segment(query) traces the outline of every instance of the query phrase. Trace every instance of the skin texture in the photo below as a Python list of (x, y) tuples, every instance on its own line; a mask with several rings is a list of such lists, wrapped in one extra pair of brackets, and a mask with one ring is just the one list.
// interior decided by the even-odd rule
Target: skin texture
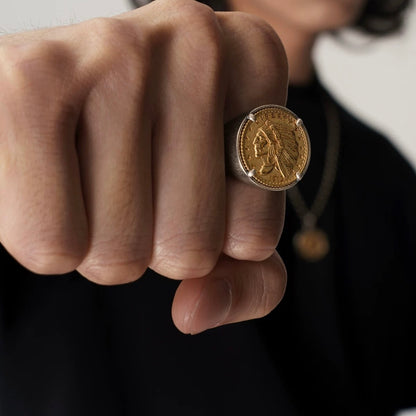
[(74, 25), (5, 36), (0, 39), (0, 201), (0, 239), (5, 248), (23, 265), (37, 274), (61, 274), (76, 270), (93, 282), (110, 285), (130, 282), (140, 277), (148, 267), (169, 278), (182, 280), (172, 305), (172, 315), (177, 328), (186, 333), (196, 333), (222, 324), (260, 317), (271, 311), (282, 298), (286, 283), (285, 267), (275, 250), (283, 226), (284, 194), (263, 191), (226, 177), (224, 164), (223, 125), (237, 116), (265, 103), (285, 104), (288, 78), (286, 57), (281, 42), (269, 25), (259, 18), (239, 13), (215, 13), (207, 7), (191, 0), (160, 0), (147, 6), (112, 18), (96, 19)]

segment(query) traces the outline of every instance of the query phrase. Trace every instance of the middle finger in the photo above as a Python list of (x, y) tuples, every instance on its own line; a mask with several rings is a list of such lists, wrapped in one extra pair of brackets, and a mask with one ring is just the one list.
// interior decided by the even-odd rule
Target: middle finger
[[(215, 25), (201, 24), (192, 37), (188, 36), (189, 25), (178, 31), (170, 47), (174, 50), (182, 50), (181, 59), (177, 59), (178, 54), (168, 54), (164, 67), (170, 75), (167, 86), (165, 77), (160, 80), (161, 100), (159, 106), (165, 110), (159, 114), (154, 128), (153, 147), (153, 162), (154, 210), (155, 220), (153, 257), (150, 267), (161, 274), (173, 278), (190, 278), (204, 276), (212, 270), (222, 249), (225, 224), (225, 180), (223, 134), (223, 118), (224, 96), (221, 42), (219, 33)], [(200, 40), (216, 38), (217, 42), (206, 43), (202, 49)], [(192, 24), (198, 24), (198, 19), (194, 20)]]

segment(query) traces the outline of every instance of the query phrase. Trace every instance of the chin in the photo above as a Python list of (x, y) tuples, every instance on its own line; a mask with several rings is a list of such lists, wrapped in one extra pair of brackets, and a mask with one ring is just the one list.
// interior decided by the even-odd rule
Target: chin
[(304, 7), (305, 11), (303, 15), (305, 26), (309, 26), (309, 29), (315, 32), (319, 32), (333, 30), (352, 25), (359, 17), (366, 2), (363, 0), (304, 0), (304, 3), (308, 3), (308, 7)]
[(266, 12), (278, 19), (282, 19), (296, 26), (299, 30), (317, 33), (341, 28), (352, 24), (356, 21), (365, 5), (368, 0), (255, 0), (256, 5), (260, 7)]

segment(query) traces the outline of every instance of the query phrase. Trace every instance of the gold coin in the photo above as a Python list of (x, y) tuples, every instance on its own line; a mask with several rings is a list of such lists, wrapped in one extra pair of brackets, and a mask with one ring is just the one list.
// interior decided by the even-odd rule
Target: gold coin
[(248, 177), (259, 186), (269, 190), (284, 190), (293, 186), (305, 175), (310, 159), (310, 143), (307, 131), (301, 119), (288, 109), (277, 105), (267, 105), (255, 109), (245, 119), (239, 129), (237, 148), (240, 164)]

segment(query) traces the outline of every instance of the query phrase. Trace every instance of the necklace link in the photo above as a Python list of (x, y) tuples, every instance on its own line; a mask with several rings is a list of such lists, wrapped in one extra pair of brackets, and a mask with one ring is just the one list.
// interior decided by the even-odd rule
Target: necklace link
[(340, 138), (340, 124), (339, 115), (335, 103), (325, 94), (323, 106), (327, 122), (327, 136), (326, 153), (324, 167), (319, 188), (312, 203), (311, 208), (308, 208), (304, 199), (297, 186), (291, 189), (287, 192), (290, 201), (296, 213), (302, 224), (302, 229), (296, 233), (293, 239), (293, 243), (297, 253), (301, 258), (312, 262), (321, 260), (326, 256), (329, 251), (329, 239), (325, 232), (317, 228), (316, 224), (319, 218), (323, 213), (330, 197), (336, 177), (339, 150)]

